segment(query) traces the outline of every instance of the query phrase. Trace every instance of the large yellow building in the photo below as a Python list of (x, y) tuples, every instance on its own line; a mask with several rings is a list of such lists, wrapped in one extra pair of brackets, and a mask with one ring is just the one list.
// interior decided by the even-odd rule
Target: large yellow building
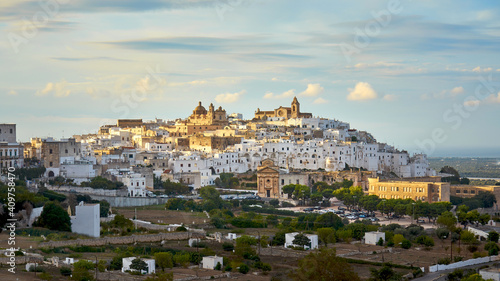
[(389, 180), (381, 180), (378, 178), (368, 178), (368, 195), (375, 195), (381, 198), (388, 199), (411, 199), (417, 201), (418, 200), (431, 203), (443, 201), (450, 201), (450, 184), (445, 182), (432, 181), (426, 182), (421, 181)]
[(202, 105), (201, 100), (197, 107), (193, 111), (193, 113), (189, 116), (187, 120), (180, 122), (173, 127), (161, 127), (164, 129), (169, 131), (171, 137), (182, 137), (205, 132), (206, 131), (211, 131), (223, 129), (229, 124), (227, 117), (226, 111), (220, 107), (217, 109), (214, 108), (213, 104), (210, 104), (208, 112)]
[(495, 209), (498, 209), (498, 203), (500, 203), (500, 186), (496, 185), (480, 186), (482, 185), (452, 185), (451, 188), (450, 194), (457, 197), (468, 198), (473, 197), (477, 195), (481, 192), (490, 192), (494, 194), (497, 201), (497, 203), (493, 205)]

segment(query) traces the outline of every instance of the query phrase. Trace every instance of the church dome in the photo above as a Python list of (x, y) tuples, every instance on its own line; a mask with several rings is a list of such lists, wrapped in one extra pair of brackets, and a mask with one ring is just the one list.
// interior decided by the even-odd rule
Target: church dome
[(199, 115), (205, 115), (207, 114), (207, 110), (203, 107), (201, 101), (199, 101), (199, 105), (197, 106), (193, 112), (194, 114)]

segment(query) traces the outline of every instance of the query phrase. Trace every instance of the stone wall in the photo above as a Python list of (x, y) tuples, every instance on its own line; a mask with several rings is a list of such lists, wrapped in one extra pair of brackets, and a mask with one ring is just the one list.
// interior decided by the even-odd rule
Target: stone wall
[(110, 244), (116, 245), (117, 244), (149, 243), (152, 242), (160, 242), (164, 240), (186, 240), (190, 238), (205, 238), (204, 234), (192, 232), (173, 232), (171, 233), (165, 233), (142, 235), (137, 235), (114, 237), (108, 237), (92, 239), (82, 239), (59, 241), (55, 241), (43, 242), (39, 244), (39, 247), (50, 248), (56, 247), (79, 246), (93, 246), (91, 247), (104, 246)]

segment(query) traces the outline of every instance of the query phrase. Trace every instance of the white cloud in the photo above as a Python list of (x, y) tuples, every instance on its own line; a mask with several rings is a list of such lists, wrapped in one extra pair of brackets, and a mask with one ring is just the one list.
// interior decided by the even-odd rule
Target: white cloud
[(489, 72), (493, 70), (491, 67), (486, 68), (482, 68), (479, 66), (475, 67), (473, 70), (472, 68), (472, 72)]
[(37, 97), (38, 96), (42, 96), (46, 95), (52, 91), (54, 87), (54, 84), (51, 82), (49, 82), (45, 87), (43, 90), (39, 91), (36, 92)]
[(14, 90), (10, 90), (8, 93), (8, 95), (13, 95), (14, 96), (19, 94)]
[(328, 103), (328, 101), (320, 97), (320, 98), (315, 99), (313, 102), (313, 104), (323, 104)]
[(476, 13), (476, 17), (478, 20), (485, 21), (490, 20), (494, 18), (494, 15), (492, 11), (490, 10), (483, 10)]
[(500, 91), (496, 96), (493, 94), (487, 97), (484, 101), (488, 103), (500, 103)]
[(275, 77), (270, 80), (274, 81), (279, 81), (278, 78)]
[(319, 84), (308, 84), (307, 89), (301, 93), (299, 94), (302, 96), (309, 96), (313, 97), (317, 96), (323, 92), (324, 90), (324, 88)]
[(270, 92), (266, 93), (263, 98), (266, 99), (280, 99), (289, 98), (295, 96), (295, 89), (291, 89), (279, 95), (275, 95), (274, 93)]
[(215, 101), (219, 103), (234, 103), (238, 101), (241, 97), (241, 96), (245, 94), (247, 92), (244, 90), (241, 91), (236, 93), (230, 93), (220, 94), (215, 97)]
[(350, 88), (347, 90), (349, 90), (349, 94), (347, 97), (348, 100), (357, 101), (369, 100), (377, 98), (377, 94), (369, 83), (363, 82), (358, 82), (355, 87), (354, 89)]
[(451, 96), (456, 96), (464, 93), (464, 89), (461, 85), (460, 87), (456, 87), (451, 90), (450, 92)]
[(464, 106), (473, 108), (478, 106), (480, 103), (480, 101), (478, 100), (468, 100), (464, 102)]
[(397, 99), (398, 97), (396, 95), (386, 94), (388, 95), (384, 95), (383, 99), (387, 101), (393, 101)]
[(463, 87), (461, 86), (457, 86), (450, 90), (447, 89), (437, 93), (431, 94), (425, 94), (420, 97), (424, 100), (432, 99), (430, 98), (438, 99), (453, 98), (463, 94), (465, 91)]

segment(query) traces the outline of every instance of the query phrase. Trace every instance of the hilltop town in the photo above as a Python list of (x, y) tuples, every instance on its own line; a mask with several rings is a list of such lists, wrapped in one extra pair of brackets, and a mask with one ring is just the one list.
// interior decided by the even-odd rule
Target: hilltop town
[[(355, 278), (365, 279), (388, 270), (395, 277), (416, 278), (425, 273), (439, 271), (439, 262), (449, 263), (499, 254), (498, 249), (485, 242), (483, 251), (477, 246), (469, 257), (459, 250), (459, 258), (442, 261), (449, 251), (445, 246), (448, 233), (457, 233), (459, 241), (465, 233), (467, 245), (481, 245), (481, 240), (494, 241), (497, 199), (500, 194), (500, 185), (472, 185), (453, 168), (431, 169), (426, 154), (413, 154), (378, 141), (371, 133), (352, 128), (348, 122), (319, 117), (302, 111), (298, 99), (294, 98), (290, 105), (264, 111), (258, 108), (252, 118), (246, 119), (239, 113), (228, 114), (224, 108), (210, 104), (207, 109), (200, 101), (188, 117), (174, 120), (118, 119), (116, 123), (100, 126), (94, 134), (76, 135), (68, 139), (34, 138), (24, 143), (16, 142), (16, 124), (0, 124), (0, 164), (4, 212), (2, 219), (6, 227), (9, 218), (15, 221), (7, 235), (17, 236), (18, 245), (4, 253), (23, 253), (16, 262), (26, 265), (27, 274), (38, 266), (45, 269), (43, 274), (64, 280), (73, 271), (73, 280), (127, 280), (132, 275), (145, 280), (200, 280), (201, 276), (227, 280), (247, 276), (245, 280), (285, 280), (292, 269), (293, 277), (315, 275), (301, 265), (304, 260), (328, 256)], [(426, 248), (425, 259), (419, 259), (420, 248)], [(364, 264), (352, 270), (345, 263)], [(306, 254), (322, 247), (319, 256)], [(16, 195), (12, 198), (10, 188), (16, 187)], [(434, 246), (439, 237), (442, 247)], [(276, 261), (277, 256), (289, 261)], [(95, 277), (89, 270), (95, 268)]]

